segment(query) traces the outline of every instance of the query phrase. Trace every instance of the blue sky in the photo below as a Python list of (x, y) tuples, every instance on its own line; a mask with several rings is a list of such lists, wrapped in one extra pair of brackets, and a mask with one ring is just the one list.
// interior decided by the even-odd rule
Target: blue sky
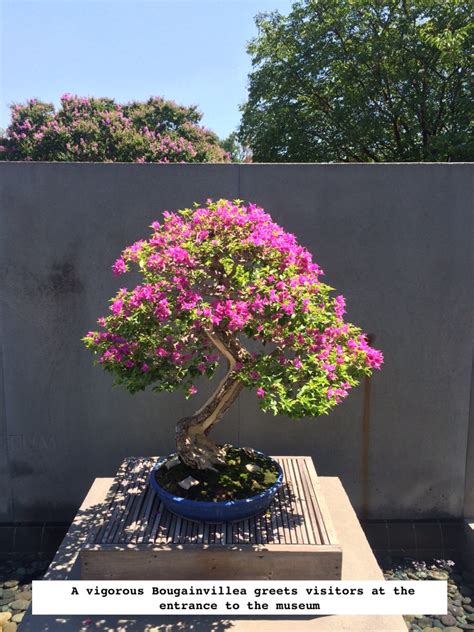
[(53, 2), (46, 0), (0, 0), (1, 45), (0, 106), (0, 127), (7, 127), (10, 117), (8, 105), (34, 97), (57, 104), (62, 93), (68, 92), (82, 96), (108, 96), (120, 101), (141, 100), (153, 95), (164, 96), (185, 105), (197, 104), (204, 115), (202, 123), (224, 137), (236, 128), (240, 119), (238, 106), (246, 100), (248, 74), (251, 66), (245, 43), (257, 33), (253, 17), (259, 12), (277, 9), (284, 14), (290, 12), (292, 0), (64, 0)]

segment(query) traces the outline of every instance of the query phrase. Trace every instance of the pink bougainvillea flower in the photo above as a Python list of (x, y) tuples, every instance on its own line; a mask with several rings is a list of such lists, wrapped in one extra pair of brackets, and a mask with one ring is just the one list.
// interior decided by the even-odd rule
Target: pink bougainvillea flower
[(120, 259), (117, 259), (113, 266), (113, 270), (114, 274), (119, 275), (124, 273), (127, 272), (127, 268), (125, 262), (122, 258), (118, 258)]

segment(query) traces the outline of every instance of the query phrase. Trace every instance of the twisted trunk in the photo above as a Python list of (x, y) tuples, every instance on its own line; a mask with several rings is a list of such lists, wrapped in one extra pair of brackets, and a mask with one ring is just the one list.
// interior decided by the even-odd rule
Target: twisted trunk
[(185, 464), (194, 469), (213, 469), (213, 465), (225, 463), (222, 451), (208, 436), (209, 431), (220, 419), (237, 398), (243, 387), (235, 367), (236, 363), (245, 361), (250, 355), (232, 335), (225, 332), (211, 331), (206, 331), (207, 336), (219, 352), (226, 358), (228, 365), (228, 371), (212, 395), (194, 415), (181, 419), (176, 425), (176, 440), (177, 452)]

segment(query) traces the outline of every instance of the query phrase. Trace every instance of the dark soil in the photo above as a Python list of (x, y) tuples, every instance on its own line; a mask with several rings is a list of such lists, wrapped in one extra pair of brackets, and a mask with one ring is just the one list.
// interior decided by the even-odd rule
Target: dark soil
[[(224, 446), (226, 453), (226, 466), (216, 466), (217, 471), (209, 470), (195, 470), (181, 462), (169, 470), (162, 466), (155, 473), (158, 484), (171, 494), (191, 500), (204, 501), (223, 501), (243, 499), (259, 494), (275, 484), (279, 473), (274, 461), (268, 457), (257, 453), (247, 448), (238, 448), (231, 446)], [(190, 476), (199, 481), (199, 484), (193, 486), (188, 490), (183, 489), (178, 483)], [(257, 472), (251, 472), (246, 469), (246, 465), (256, 465), (261, 469)]]

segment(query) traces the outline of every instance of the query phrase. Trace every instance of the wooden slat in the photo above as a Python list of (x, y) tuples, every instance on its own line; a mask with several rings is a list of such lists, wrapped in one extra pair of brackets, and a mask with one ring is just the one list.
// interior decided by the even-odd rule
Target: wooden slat
[[(144, 500), (147, 501), (143, 504), (144, 509), (143, 513), (140, 518), (140, 525), (137, 531), (135, 542), (139, 543), (143, 542), (148, 525), (149, 525), (152, 508), (154, 503), (158, 499), (153, 489), (150, 484), (147, 489), (144, 495)], [(130, 542), (134, 539), (132, 535), (128, 541)]]
[(214, 524), (210, 524), (209, 527), (209, 544), (212, 545), (216, 544), (216, 525)]
[(281, 527), (279, 531), (280, 537), (280, 543), (283, 544), (291, 543), (289, 523), (288, 518), (286, 506), (287, 505), (286, 494), (286, 488), (287, 486), (286, 477), (284, 477), (282, 486), (276, 495), (276, 502), (277, 500), (276, 509), (277, 517), (279, 521)]
[(293, 458), (286, 459), (286, 465), (293, 492), (293, 510), (292, 512), (298, 543), (308, 543), (309, 541), (304, 524), (305, 517), (303, 511), (300, 495), (301, 495), (294, 469)]
[(156, 496), (156, 510), (153, 522), (150, 521), (151, 527), (150, 531), (147, 534), (147, 540), (151, 545), (158, 540), (157, 535), (159, 528), (165, 533), (167, 532), (167, 528), (170, 515), (165, 508), (162, 502)]
[(270, 511), (270, 524), (271, 536), (269, 540), (271, 543), (275, 543), (279, 544), (280, 542), (277, 518), (275, 510), (274, 511), (275, 502), (274, 502)]
[(95, 518), (92, 522), (90, 530), (85, 540), (85, 545), (89, 545), (101, 540), (101, 534), (105, 529), (108, 523), (108, 519), (110, 508), (113, 502), (121, 482), (120, 474), (126, 469), (126, 461), (123, 461), (120, 467), (117, 475), (107, 493), (104, 503), (101, 505), (96, 513)]
[(226, 580), (230, 579), (249, 580), (320, 580), (324, 579), (335, 580), (341, 578), (341, 549), (334, 546), (319, 546), (310, 551), (306, 545), (269, 545), (264, 547), (249, 547), (235, 551), (235, 546), (215, 547), (205, 550), (198, 546), (180, 547), (165, 547), (150, 549), (139, 548), (135, 550), (113, 547), (98, 550), (86, 549), (81, 552), (81, 575), (83, 579), (132, 580)]
[(317, 495), (317, 487), (314, 486), (317, 484), (316, 473), (312, 464), (305, 460), (305, 468), (311, 483), (309, 487), (309, 492), (312, 499), (314, 508), (317, 518), (317, 522), (323, 544), (331, 544), (331, 539), (321, 511), (321, 507)]
[[(276, 524), (276, 531), (278, 540), (281, 545), (285, 542), (285, 538), (283, 522), (280, 509), (280, 502), (281, 490), (279, 490), (275, 496), (275, 498), (272, 504), (272, 513), (273, 519)], [(284, 478), (282, 483), (285, 484)]]
[(118, 534), (118, 542), (129, 542), (137, 532), (139, 525), (139, 517), (142, 511), (146, 496), (149, 473), (152, 466), (152, 461), (146, 458), (142, 463), (138, 462), (136, 466), (137, 468), (137, 475), (135, 479), (135, 487), (129, 492), (132, 498), (128, 514), (123, 522)]
[(113, 524), (113, 516), (117, 509), (117, 500), (119, 495), (122, 491), (127, 482), (127, 473), (133, 462), (131, 458), (130, 458), (123, 461), (114, 480), (113, 486), (115, 492), (106, 511), (98, 530), (95, 534), (91, 534), (97, 542), (103, 542)]
[(297, 544), (298, 542), (295, 530), (295, 521), (294, 517), (295, 513), (295, 509), (293, 499), (293, 493), (292, 482), (289, 477), (287, 464), (287, 460), (282, 460), (280, 464), (285, 473), (286, 485), (283, 485), (281, 489), (284, 504), (282, 510), (282, 517), (287, 526), (285, 533), (287, 543)]
[(298, 490), (298, 497), (300, 505), (302, 527), (303, 536), (308, 543), (315, 544), (314, 528), (306, 499), (306, 494), (302, 479), (300, 468), (300, 463), (299, 459), (291, 459), (290, 461), (292, 469), (294, 481)]
[(124, 483), (114, 502), (116, 506), (114, 514), (109, 523), (109, 527), (107, 531), (106, 540), (108, 542), (114, 542), (119, 526), (123, 523), (124, 518), (126, 518), (129, 508), (135, 497), (129, 493), (133, 486), (134, 479), (136, 475), (136, 463), (131, 459), (126, 478), (124, 476)]
[(310, 484), (306, 475), (306, 470), (304, 461), (300, 458), (298, 461), (298, 468), (301, 474), (301, 478), (306, 505), (307, 516), (311, 526), (312, 535), (315, 544), (322, 544), (322, 539), (319, 526), (318, 525), (318, 518), (315, 510), (314, 503), (310, 488)]

